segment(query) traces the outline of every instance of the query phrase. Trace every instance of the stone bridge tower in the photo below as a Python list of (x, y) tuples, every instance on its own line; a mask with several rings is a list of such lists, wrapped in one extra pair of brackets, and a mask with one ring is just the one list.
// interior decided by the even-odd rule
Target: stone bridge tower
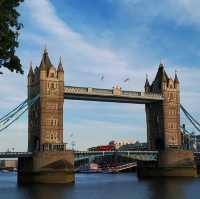
[(28, 100), (39, 94), (40, 97), (37, 103), (32, 106), (29, 110), (28, 117), (29, 118), (28, 125), (28, 150), (31, 151), (60, 150), (64, 150), (65, 146), (63, 142), (63, 114), (64, 92), (64, 72), (61, 59), (57, 69), (53, 66), (48, 55), (47, 49), (45, 49), (42, 58), (39, 68), (37, 66), (33, 72), (32, 65), (31, 64), (28, 76)]
[(74, 182), (74, 155), (72, 151), (66, 149), (65, 145), (63, 142), (63, 114), (64, 92), (64, 72), (61, 60), (57, 68), (53, 66), (48, 55), (47, 49), (45, 49), (41, 61), (40, 66), (35, 68), (33, 72), (32, 64), (31, 64), (28, 76), (28, 99), (30, 100), (39, 94), (39, 98), (33, 106), (29, 107), (28, 114), (28, 152), (34, 152), (31, 157), (20, 157), (18, 160), (18, 177), (17, 179), (19, 184), (36, 183), (69, 183)]
[(154, 150), (161, 150), (169, 148), (181, 148), (181, 142), (180, 119), (180, 90), (179, 81), (176, 73), (174, 79), (168, 77), (167, 73), (165, 71), (163, 64), (160, 64), (156, 77), (151, 86), (147, 77), (145, 87), (145, 92), (157, 93), (162, 94), (164, 98), (164, 102), (156, 103), (146, 104), (147, 131), (147, 137), (148, 141), (149, 149)]

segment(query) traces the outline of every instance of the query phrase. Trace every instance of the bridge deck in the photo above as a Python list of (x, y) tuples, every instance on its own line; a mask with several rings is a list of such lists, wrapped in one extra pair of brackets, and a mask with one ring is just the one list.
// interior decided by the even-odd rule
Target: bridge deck
[(75, 161), (79, 161), (85, 159), (95, 159), (93, 158), (108, 156), (117, 155), (128, 158), (136, 160), (153, 161), (157, 161), (158, 159), (158, 151), (75, 151)]
[(0, 152), (0, 158), (11, 158), (26, 157), (31, 157), (32, 156), (32, 152)]
[(81, 87), (65, 86), (64, 89), (64, 97), (65, 99), (78, 100), (97, 101), (109, 102), (126, 103), (130, 103), (143, 104), (160, 101), (163, 101), (164, 99), (162, 95), (154, 93), (149, 93), (133, 91), (128, 91), (122, 90), (119, 88), (107, 89), (89, 88), (85, 87)]

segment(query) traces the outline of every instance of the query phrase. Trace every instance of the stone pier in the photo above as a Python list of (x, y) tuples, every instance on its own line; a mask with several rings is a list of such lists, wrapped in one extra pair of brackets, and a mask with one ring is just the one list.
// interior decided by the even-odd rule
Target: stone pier
[(43, 183), (57, 183), (61, 184), (72, 183), (75, 181), (74, 174), (74, 155), (72, 151), (63, 151), (57, 152), (49, 151), (47, 152), (38, 152), (33, 155), (33, 157), (23, 158), (19, 158), (18, 163), (18, 184)]
[(197, 177), (197, 168), (192, 151), (175, 149), (167, 149), (169, 150), (161, 151), (159, 154), (159, 158), (158, 162), (151, 162), (139, 161), (137, 171), (138, 177), (142, 178), (149, 177)]

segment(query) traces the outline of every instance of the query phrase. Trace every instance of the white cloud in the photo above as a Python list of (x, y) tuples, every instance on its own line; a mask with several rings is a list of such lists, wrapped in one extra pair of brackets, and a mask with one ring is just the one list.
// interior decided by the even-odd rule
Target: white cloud
[[(200, 11), (199, 13), (200, 1), (198, 0), (170, 0), (160, 1), (154, 0), (150, 1), (140, 0), (119, 0), (113, 1), (111, 0), (111, 2), (116, 3), (120, 3), (119, 5), (123, 7), (129, 11), (129, 14), (138, 14), (139, 16), (148, 17), (151, 22), (151, 18), (158, 17), (163, 17), (172, 20), (178, 24), (176, 25), (194, 25), (198, 27), (199, 29), (200, 21)], [(138, 12), (135, 11), (140, 11)]]
[[(54, 39), (54, 43), (56, 37), (56, 42), (59, 47), (63, 49), (59, 51), (69, 52), (69, 49), (73, 51), (77, 56), (81, 56), (81, 58), (84, 58), (87, 62), (88, 58), (91, 65), (86, 66), (88, 68), (83, 67), (78, 69), (83, 71), (96, 73), (105, 71), (111, 73), (119, 72), (118, 73), (125, 71), (124, 70), (128, 67), (128, 63), (117, 55), (112, 50), (105, 48), (98, 48), (91, 44), (86, 41), (82, 35), (76, 32), (69, 27), (67, 23), (58, 18), (52, 5), (48, 0), (34, 0), (26, 2), (26, 5), (30, 10), (34, 21), (42, 30), (48, 32)], [(61, 46), (58, 44), (63, 44)], [(49, 42), (49, 39), (46, 40)]]

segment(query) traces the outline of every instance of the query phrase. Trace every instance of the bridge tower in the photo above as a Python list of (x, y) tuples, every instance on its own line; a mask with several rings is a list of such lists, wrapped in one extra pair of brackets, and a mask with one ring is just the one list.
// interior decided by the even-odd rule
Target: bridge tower
[(181, 148), (181, 142), (180, 119), (180, 87), (178, 78), (176, 73), (174, 79), (170, 78), (167, 74), (162, 63), (159, 66), (158, 71), (154, 80), (151, 86), (147, 77), (145, 87), (145, 92), (155, 93), (162, 94), (164, 98), (164, 102), (146, 104), (147, 131), (149, 149), (154, 150), (161, 150), (169, 148)]
[(29, 158), (20, 157), (18, 161), (18, 184), (37, 183), (65, 183), (74, 182), (74, 155), (72, 151), (68, 150), (63, 142), (63, 114), (64, 92), (64, 72), (61, 58), (57, 69), (53, 66), (48, 55), (47, 49), (45, 48), (40, 65), (33, 70), (31, 63), (28, 78), (28, 99), (30, 100), (39, 94), (39, 99), (33, 106), (29, 107), (28, 118), (28, 151), (33, 152), (33, 156)]
[(174, 79), (170, 78), (167, 74), (164, 68), (163, 64), (160, 64), (155, 78), (152, 84), (149, 83), (148, 78), (146, 79), (145, 88), (145, 93), (162, 94), (164, 100), (161, 102), (151, 103), (145, 105), (146, 112), (147, 126), (147, 135), (148, 145), (150, 150), (159, 150), (159, 155), (158, 162), (154, 163), (146, 161), (139, 161), (137, 169), (138, 176), (143, 177), (168, 176), (182, 176), (197, 177), (197, 170), (192, 151), (183, 150), (181, 145), (182, 145), (180, 126), (180, 87), (178, 78), (176, 73)]
[(42, 58), (39, 68), (36, 66), (34, 73), (31, 64), (30, 69), (28, 76), (28, 99), (31, 99), (35, 96), (39, 94), (41, 99), (33, 106), (29, 109), (28, 134), (28, 150), (32, 152), (34, 151), (55, 150), (64, 150), (65, 146), (63, 142), (63, 114), (64, 92), (64, 72), (61, 59), (57, 69), (53, 66), (48, 55), (47, 49), (45, 49)]

